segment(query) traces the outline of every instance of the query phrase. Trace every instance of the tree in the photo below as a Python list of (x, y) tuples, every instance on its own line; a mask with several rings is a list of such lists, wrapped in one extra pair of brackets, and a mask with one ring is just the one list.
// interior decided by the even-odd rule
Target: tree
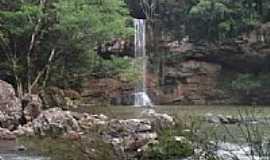
[(17, 86), (21, 83), (23, 90), (30, 93), (38, 85), (43, 84), (44, 87), (47, 86), (47, 81), (54, 85), (60, 81), (69, 79), (81, 73), (93, 71), (91, 69), (95, 63), (95, 50), (96, 45), (112, 38), (115, 36), (120, 36), (124, 37), (130, 35), (130, 29), (127, 24), (128, 18), (128, 13), (123, 0), (106, 0), (93, 2), (92, 0), (79, 0), (75, 1), (71, 0), (54, 0), (50, 1), (42, 0), (36, 1), (32, 0), (18, 1), (1, 0), (0, 5), (0, 39), (0, 53), (4, 58), (0, 59), (0, 64), (7, 64), (4, 70), (7, 73), (11, 73), (15, 77)]

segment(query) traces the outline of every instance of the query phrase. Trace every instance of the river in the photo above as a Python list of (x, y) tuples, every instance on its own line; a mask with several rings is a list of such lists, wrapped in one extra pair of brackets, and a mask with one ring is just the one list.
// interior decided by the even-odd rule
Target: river
[(17, 145), (15, 141), (0, 141), (0, 160), (49, 160), (49, 158), (42, 156), (41, 156), (37, 154), (27, 150), (28, 149), (24, 149), (24, 147), (19, 147), (21, 146)]

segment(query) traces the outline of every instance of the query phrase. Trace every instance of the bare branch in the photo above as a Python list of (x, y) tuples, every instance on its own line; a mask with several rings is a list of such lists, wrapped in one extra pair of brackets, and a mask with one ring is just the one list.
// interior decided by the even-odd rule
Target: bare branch
[[(32, 34), (30, 43), (27, 54), (27, 79), (28, 89), (28, 93), (31, 94), (32, 85), (31, 84), (32, 75), (30, 74), (32, 74), (31, 65), (31, 55), (32, 53), (36, 42), (37, 36), (40, 30), (42, 22), (42, 15), (40, 15), (36, 24), (34, 28), (34, 30)], [(44, 8), (45, 8), (46, 0), (40, 0), (40, 8), (41, 14)]]

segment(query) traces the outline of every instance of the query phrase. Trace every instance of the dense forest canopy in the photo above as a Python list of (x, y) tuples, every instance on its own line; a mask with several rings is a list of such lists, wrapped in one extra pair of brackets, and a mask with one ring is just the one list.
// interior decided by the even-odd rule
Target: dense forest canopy
[(17, 83), (22, 83), (24, 90), (28, 82), (28, 92), (38, 83), (42, 82), (46, 83), (49, 77), (53, 77), (50, 82), (72, 79), (77, 74), (94, 70), (97, 59), (94, 49), (98, 44), (117, 36), (127, 37), (131, 35), (128, 12), (123, 1), (120, 0), (100, 1), (95, 2), (87, 0), (60, 0), (48, 1), (44, 0), (36, 1), (29, 0), (25, 1), (17, 1), (1, 0), (0, 5), (0, 18), (1, 24), (0, 28), (1, 42), (1, 74), (12, 76), (16, 78)]
[[(17, 85), (17, 91), (28, 92), (39, 87), (45, 87), (49, 85), (56, 85), (62, 87), (72, 86), (77, 88), (80, 84), (80, 77), (87, 75), (111, 76), (122, 75), (126, 76), (130, 79), (134, 78), (132, 67), (129, 58), (124, 58), (114, 57), (110, 59), (104, 59), (96, 53), (97, 46), (116, 38), (132, 39), (133, 35), (133, 26), (130, 11), (132, 16), (136, 15), (136, 8), (140, 13), (139, 17), (148, 19), (149, 29), (149, 33), (152, 38), (151, 41), (154, 45), (160, 41), (165, 39), (181, 41), (183, 38), (188, 37), (190, 41), (199, 42), (197, 41), (217, 42), (239, 37), (250, 32), (260, 25), (267, 23), (270, 19), (270, 2), (266, 0), (155, 0), (128, 1), (130, 0), (57, 0), (27, 0), (23, 1), (17, 0), (0, 0), (0, 75)], [(166, 53), (158, 53), (155, 58), (163, 59)], [(262, 31), (263, 38), (267, 40), (267, 35)]]

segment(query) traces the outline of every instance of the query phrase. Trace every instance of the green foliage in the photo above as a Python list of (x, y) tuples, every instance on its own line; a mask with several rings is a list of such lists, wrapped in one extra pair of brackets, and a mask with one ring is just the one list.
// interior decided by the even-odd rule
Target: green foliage
[[(193, 153), (193, 148), (191, 143), (182, 137), (175, 137), (172, 135), (167, 133), (163, 133), (165, 134), (161, 136), (159, 141), (158, 144), (153, 144), (150, 146), (148, 151), (144, 159), (151, 160), (168, 160), (173, 159), (184, 158), (192, 155)], [(178, 138), (182, 138), (184, 139), (180, 141), (176, 140)]]
[(99, 58), (99, 63), (95, 65), (94, 72), (98, 74), (99, 77), (114, 77), (119, 79), (123, 81), (134, 81), (139, 78), (139, 73), (134, 69), (133, 60), (130, 58), (125, 58), (113, 57), (109, 60), (105, 60), (101, 58)]
[(255, 76), (251, 74), (239, 74), (236, 80), (232, 81), (232, 86), (234, 89), (241, 90), (246, 90), (248, 92), (253, 89), (254, 89), (258, 88), (262, 86), (262, 82)]
[[(245, 7), (246, 2), (241, 1), (239, 2), (234, 2), (222, 0), (200, 0), (197, 4), (192, 7), (189, 13), (191, 17), (190, 20), (191, 24), (194, 24), (194, 28), (190, 30), (190, 31), (195, 39), (202, 38), (210, 40), (222, 40), (226, 38), (234, 37), (239, 35), (239, 33), (244, 32), (251, 29), (259, 20), (258, 14), (253, 8), (249, 8)], [(200, 30), (196, 30), (199, 25), (205, 26)], [(198, 34), (200, 35), (195, 35)]]
[(169, 127), (163, 127), (159, 124), (155, 124), (154, 127), (158, 134), (158, 142), (149, 144), (149, 146), (147, 150), (144, 154), (142, 158), (142, 160), (171, 160), (184, 158), (192, 156), (194, 154), (194, 150), (192, 142), (189, 140), (193, 138), (191, 132), (185, 133), (187, 132), (183, 131), (192, 126), (192, 130), (196, 128), (189, 123), (195, 122), (192, 120), (184, 123), (184, 121), (180, 118), (176, 117), (175, 121), (175, 125), (168, 128)]
[[(131, 32), (130, 28), (127, 27), (127, 21), (129, 20), (128, 16), (128, 10), (122, 6), (126, 5), (122, 0), (107, 0), (98, 2), (94, 2), (90, 0), (75, 0), (77, 1), (69, 0), (65, 0), (57, 3), (55, 5), (57, 11), (57, 16), (59, 20), (58, 28), (70, 33), (74, 33), (73, 38), (77, 38), (81, 39), (88, 38), (95, 39), (101, 41), (107, 40), (115, 36), (129, 36)], [(92, 45), (96, 45), (93, 42)]]
[(157, 23), (156, 23), (159, 27), (154, 26), (158, 30), (157, 32), (161, 31), (172, 38), (180, 39), (188, 35), (189, 35), (192, 40), (197, 41), (203, 40), (212, 41), (220, 41), (239, 36), (242, 33), (246, 33), (252, 30), (256, 24), (260, 22), (264, 22), (269, 21), (269, 10), (270, 3), (265, 0), (256, 1), (258, 0), (240, 0), (236, 1), (226, 0), (194, 0), (172, 1), (159, 0), (157, 4), (156, 16), (154, 18)]
[[(30, 43), (34, 33), (36, 34), (31, 53), (31, 76), (33, 81), (44, 68), (47, 64), (52, 50), (56, 50), (53, 58), (48, 79), (49, 84), (61, 86), (78, 85), (73, 83), (80, 83), (77, 78), (83, 75), (94, 74), (94, 69), (97, 63), (98, 58), (95, 51), (95, 47), (99, 44), (114, 37), (127, 37), (131, 35), (131, 27), (127, 24), (130, 20), (126, 6), (122, 0), (104, 0), (95, 2), (91, 0), (60, 0), (47, 1), (43, 8), (38, 1), (29, 0), (23, 1), (18, 0), (14, 1), (2, 0), (0, 7), (0, 55), (4, 57), (0, 59), (0, 63), (8, 62), (11, 67), (6, 67), (4, 72), (14, 73), (14, 70), (18, 70), (16, 73), (26, 88), (27, 74), (26, 56), (29, 51)], [(44, 81), (46, 76), (44, 74), (39, 81), (40, 85)], [(16, 67), (15, 69), (12, 61), (16, 60)], [(114, 67), (119, 67), (119, 65)]]

